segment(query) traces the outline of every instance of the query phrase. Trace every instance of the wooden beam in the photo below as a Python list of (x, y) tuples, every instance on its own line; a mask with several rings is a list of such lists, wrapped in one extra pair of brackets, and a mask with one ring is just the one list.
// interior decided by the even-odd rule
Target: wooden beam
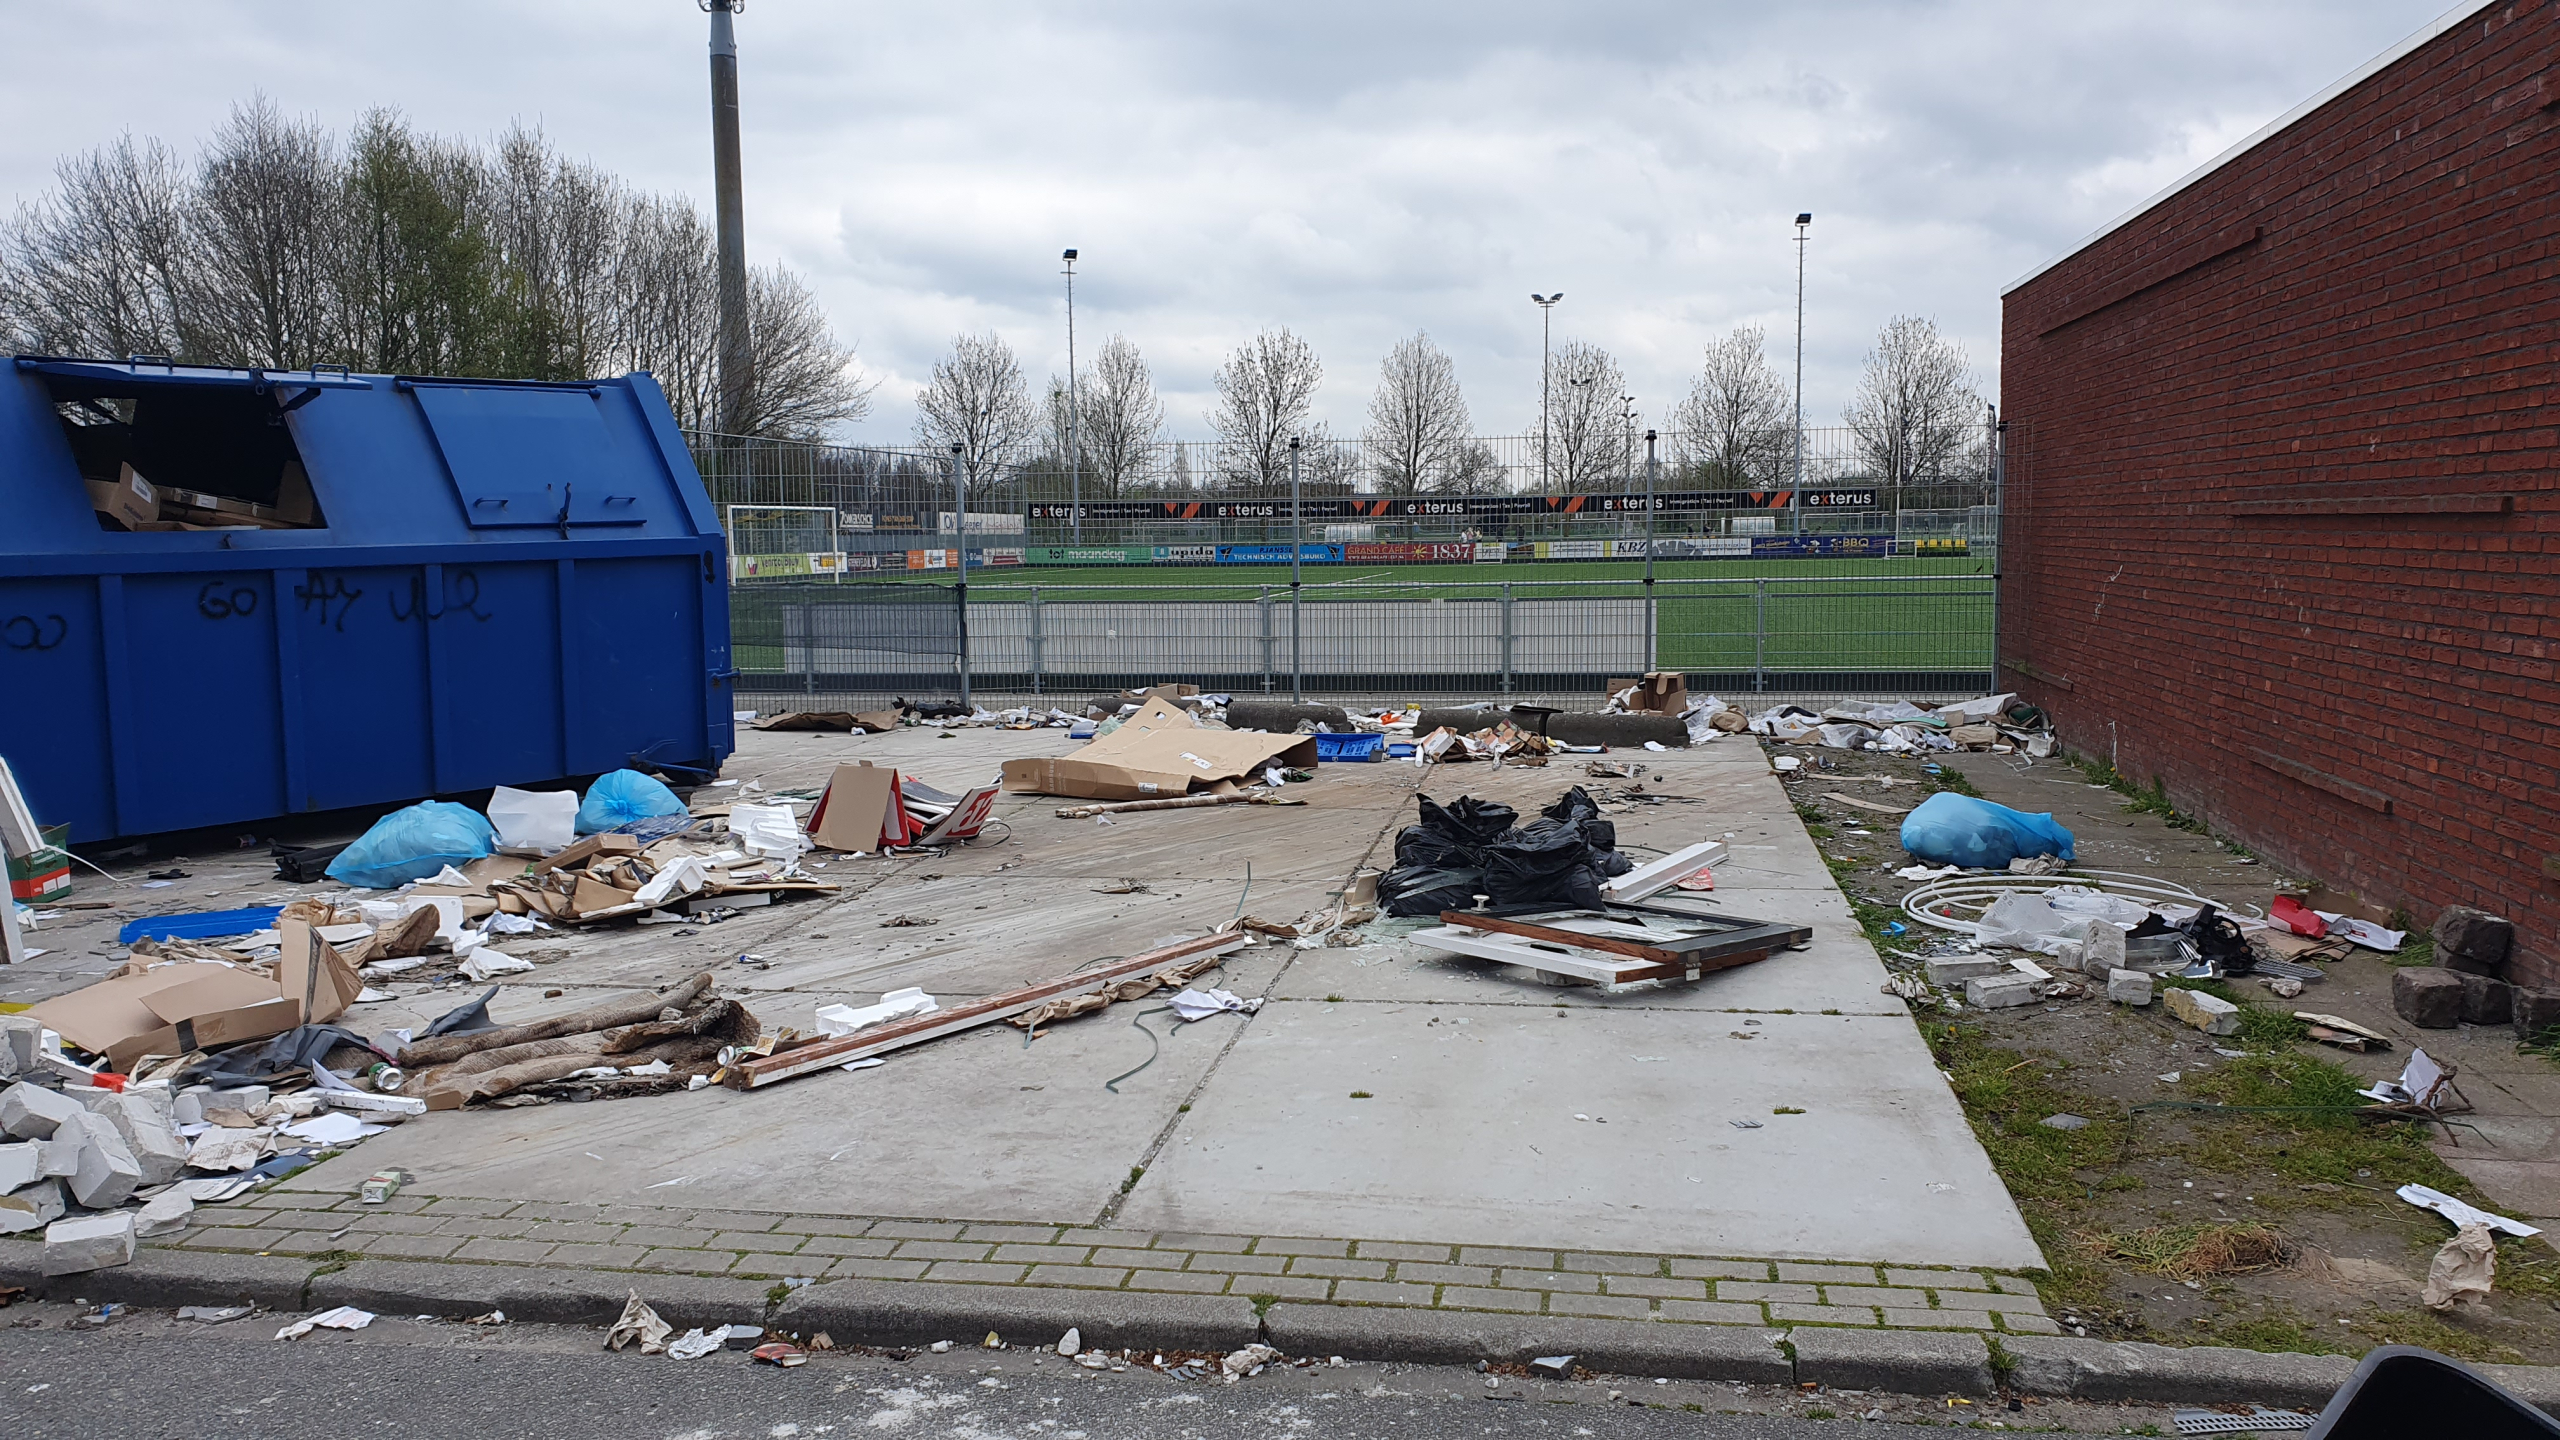
[(990, 996), (960, 1006), (846, 1036), (828, 1038), (770, 1055), (744, 1060), (727, 1067), (726, 1085), (739, 1089), (755, 1089), (815, 1071), (835, 1067), (1008, 1018), (1052, 999), (1091, 993), (1116, 982), (1206, 954), (1224, 954), (1254, 943), (1248, 935), (1226, 932), (1191, 939), (1066, 976)]
[(1519, 936), (1527, 939), (1581, 949), (1602, 951), (1630, 956), (1663, 964), (1686, 964), (1686, 958), (1682, 952), (1610, 936), (1584, 933), (1557, 926), (1540, 925), (1475, 913), (1451, 910), (1442, 912), (1440, 918), (1445, 925)]

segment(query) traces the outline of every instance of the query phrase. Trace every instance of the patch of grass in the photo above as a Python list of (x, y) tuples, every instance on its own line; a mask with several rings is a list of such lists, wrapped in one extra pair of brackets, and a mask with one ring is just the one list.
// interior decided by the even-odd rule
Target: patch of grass
[(1334, 994), (1328, 994), (1325, 998), (1326, 1003), (1344, 1003), (1344, 996), (1335, 992)]
[(1357, 1090), (1350, 1092), (1348, 1098), (1359, 1100), (1374, 1098), (1371, 1092), (1363, 1090)]
[(1980, 798), (1980, 792), (1967, 777), (1950, 765), (1940, 762), (1939, 770), (1931, 777), (1936, 789), (1973, 797)]
[(1127, 1177), (1120, 1188), (1120, 1193), (1127, 1194), (1131, 1192), (1142, 1177), (1145, 1172), (1145, 1167), (1141, 1165), (1132, 1167)]
[[(2458, 1359), (2478, 1363), (2520, 1363), (2526, 1358), (2518, 1351), (2422, 1311), (2401, 1311), (2370, 1314), (2354, 1318), (2349, 1326), (2337, 1327), (2342, 1336), (2359, 1336), (2354, 1351), (2365, 1349), (2365, 1343), (2421, 1346)], [(2501, 1289), (2506, 1278), (2503, 1272), (2499, 1278)]]
[(1258, 1320), (1266, 1317), (1268, 1312), (1278, 1302), (1279, 1296), (1271, 1294), (1254, 1294), (1249, 1297), (1253, 1307), (1253, 1311)]
[(2117, 771), (2111, 762), (2092, 757), (2073, 759), (2072, 763), (2094, 783), (2109, 788), (2128, 800), (2121, 808), (2124, 813), (2155, 815), (2171, 828), (2196, 833), (2205, 833), (2207, 828), (2203, 822), (2178, 810), (2166, 794), (2165, 782), (2156, 776), (2147, 789)]
[(2240, 1007), (2240, 1029), (2237, 1035), (2228, 1038), (2241, 1042), (2237, 1048), (2274, 1049), (2285, 1047), (2307, 1037), (2307, 1025), (2293, 1017), (2290, 1011), (2259, 1006), (2246, 994), (2224, 981), (2173, 976), (2155, 976), (2155, 989), (2184, 989), (2200, 991), (2231, 1002)]
[(1772, 1115), (1800, 1115), (1808, 1112), (1802, 1108), (1790, 1106), (1777, 1106), (1772, 1109)]
[(2320, 1182), (2384, 1194), (2398, 1184), (2416, 1182), (2484, 1204), (2466, 1181), (2433, 1153), (2426, 1126), (2403, 1121), (2369, 1121), (2351, 1112), (2369, 1102), (2356, 1093), (2363, 1082), (2337, 1064), (2315, 1055), (2268, 1051), (2222, 1061), (2211, 1069), (2191, 1073), (2192, 1098), (2236, 1106), (2320, 1107), (2277, 1113), (2232, 1113), (2213, 1116), (2196, 1137), (2196, 1159), (2201, 1167), (2235, 1175), (2255, 1175), (2296, 1184)]
[(2123, 1269), (2184, 1281), (2198, 1281), (2217, 1276), (2254, 1274), (2282, 1268), (2295, 1252), (2292, 1244), (2275, 1228), (2257, 1224), (2195, 1224), (2155, 1227), (2124, 1233), (2090, 1233), (2079, 1237), (2082, 1248), (2094, 1258)]
[(2404, 942), (2399, 950), (2383, 957), (2386, 963), (2395, 967), (2431, 967), (2435, 961), (2435, 947), (2432, 935), (2421, 933)]
[(1804, 1418), (1820, 1420), (1837, 1419), (1837, 1412), (1827, 1408), (1817, 1407), (1810, 1407), (1804, 1413)]
[(2358, 1354), (2366, 1347), (2354, 1342), (2348, 1327), (2331, 1327), (2338, 1333), (2326, 1334), (2288, 1313), (2217, 1317), (2206, 1324), (2211, 1338), (2225, 1345), (2268, 1353), (2338, 1354)]

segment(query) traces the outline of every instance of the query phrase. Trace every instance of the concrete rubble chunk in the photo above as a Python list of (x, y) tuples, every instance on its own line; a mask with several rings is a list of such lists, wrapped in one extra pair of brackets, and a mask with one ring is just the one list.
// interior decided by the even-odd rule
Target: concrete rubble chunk
[(2110, 1001), (2136, 1006), (2147, 1006), (2153, 998), (2153, 977), (2145, 972), (2119, 968), (2106, 973), (2107, 997)]
[(143, 1185), (160, 1185), (174, 1182), (185, 1169), (189, 1145), (175, 1133), (172, 1095), (166, 1086), (146, 1086), (122, 1093), (88, 1086), (67, 1092), (92, 1113), (110, 1122), (140, 1167)]
[(20, 1233), (40, 1228), (61, 1217), (68, 1210), (61, 1181), (48, 1178), (0, 1197), (0, 1234)]
[(0, 1130), (17, 1139), (44, 1139), (52, 1137), (59, 1126), (82, 1112), (81, 1104), (55, 1091), (22, 1080), (0, 1093)]
[(2560, 990), (2514, 987), (2510, 998), (2512, 1027), (2519, 1041), (2530, 1043), (2550, 1041), (2552, 1031), (2560, 1028)]
[(27, 1141), (10, 1144), (0, 1144), (0, 1193), (10, 1192), (33, 1184), (45, 1175), (44, 1158), (41, 1142)]
[(2039, 998), (2036, 991), (2037, 981), (2025, 975), (2014, 974), (1972, 979), (1965, 982), (1964, 993), (1965, 1002), (1979, 1008), (2000, 1008), (2021, 1006), (2033, 1003)]
[(2439, 965), (2473, 973), (2502, 975), (2507, 965), (2514, 927), (2508, 920), (2468, 906), (2449, 906), (2438, 915), (2431, 930)]
[(135, 1251), (135, 1217), (130, 1211), (57, 1220), (46, 1228), (42, 1269), (47, 1276), (68, 1275), (129, 1264)]
[(2511, 1021), (2513, 1006), (2513, 988), (2505, 981), (2492, 976), (2465, 973), (2460, 976), (2462, 987), (2461, 1021), (2466, 1024), (2483, 1025), (2504, 1025)]
[(36, 1069), (42, 1030), (41, 1023), (25, 1015), (0, 1015), (0, 1080), (10, 1080)]
[(2082, 944), (2082, 970), (2093, 977), (2107, 976), (2110, 971), (2126, 968), (2127, 954), (2125, 932), (2113, 924), (2102, 921), (2093, 921), (2086, 930)]
[(2435, 968), (2402, 968), (2394, 972), (2392, 983), (2393, 1009), (2400, 1018), (2420, 1028), (2451, 1029), (2459, 1025), (2464, 998), (2464, 987), (2460, 976), (2454, 972)]
[(1926, 978), (1935, 986), (1955, 986), (1972, 979), (1995, 977), (2010, 972), (2010, 966), (1995, 957), (1976, 955), (1957, 955), (1931, 958), (1925, 961)]
[(81, 1127), (83, 1141), (77, 1169), (71, 1179), (72, 1198), (89, 1209), (110, 1209), (124, 1203), (142, 1182), (140, 1165), (114, 1127), (107, 1119), (81, 1110), (71, 1123)]
[(2183, 988), (2169, 988), (2163, 992), (2164, 1007), (2176, 1018), (2208, 1034), (2222, 1036), (2235, 1035), (2240, 1027), (2239, 1006), (2201, 991)]
[(46, 1176), (67, 1179), (76, 1173), (81, 1144), (78, 1137), (58, 1135), (52, 1139), (30, 1142), (38, 1147), (41, 1167), (40, 1173)]
[(178, 1232), (186, 1228), (195, 1206), (194, 1201), (182, 1190), (173, 1189), (162, 1193), (144, 1204), (138, 1213), (135, 1226), (137, 1236), (147, 1238)]

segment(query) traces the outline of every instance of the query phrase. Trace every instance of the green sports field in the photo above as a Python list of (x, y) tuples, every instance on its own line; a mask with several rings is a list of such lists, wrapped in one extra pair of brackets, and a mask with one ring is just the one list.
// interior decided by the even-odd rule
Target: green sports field
[[(1889, 559), (1682, 560), (1657, 563), (1657, 666), (1694, 671), (1879, 672), (1988, 671), (1991, 664), (1993, 564), (1986, 556)], [(1301, 603), (1479, 601), (1518, 600), (1587, 599), (1622, 601), (1594, 617), (1609, 625), (1639, 624), (1642, 562), (1606, 560), (1473, 565), (1305, 566)], [(1035, 585), (1042, 606), (1113, 603), (1154, 607), (1192, 603), (1288, 599), (1289, 566), (1006, 567), (971, 572), (972, 604), (1028, 603)], [(875, 583), (840, 587), (823, 582), (743, 582), (731, 590), (738, 667), (749, 672), (781, 668), (779, 604), (881, 594)], [(948, 571), (877, 577), (893, 585), (948, 588), (956, 577)], [(1179, 619), (1140, 611), (1130, 618), (1139, 630)]]

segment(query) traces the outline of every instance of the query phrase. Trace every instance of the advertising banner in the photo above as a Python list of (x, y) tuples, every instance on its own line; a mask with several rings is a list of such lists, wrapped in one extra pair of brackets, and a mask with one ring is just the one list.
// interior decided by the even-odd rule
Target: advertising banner
[[(1217, 562), (1224, 564), (1288, 564), (1291, 559), (1291, 547), (1284, 545), (1221, 545), (1216, 547)], [(1335, 563), (1343, 559), (1341, 545), (1307, 544), (1297, 548), (1301, 563)]]
[(1890, 555), (1893, 536), (1887, 535), (1834, 535), (1750, 537), (1752, 557), (1759, 558), (1882, 558)]

